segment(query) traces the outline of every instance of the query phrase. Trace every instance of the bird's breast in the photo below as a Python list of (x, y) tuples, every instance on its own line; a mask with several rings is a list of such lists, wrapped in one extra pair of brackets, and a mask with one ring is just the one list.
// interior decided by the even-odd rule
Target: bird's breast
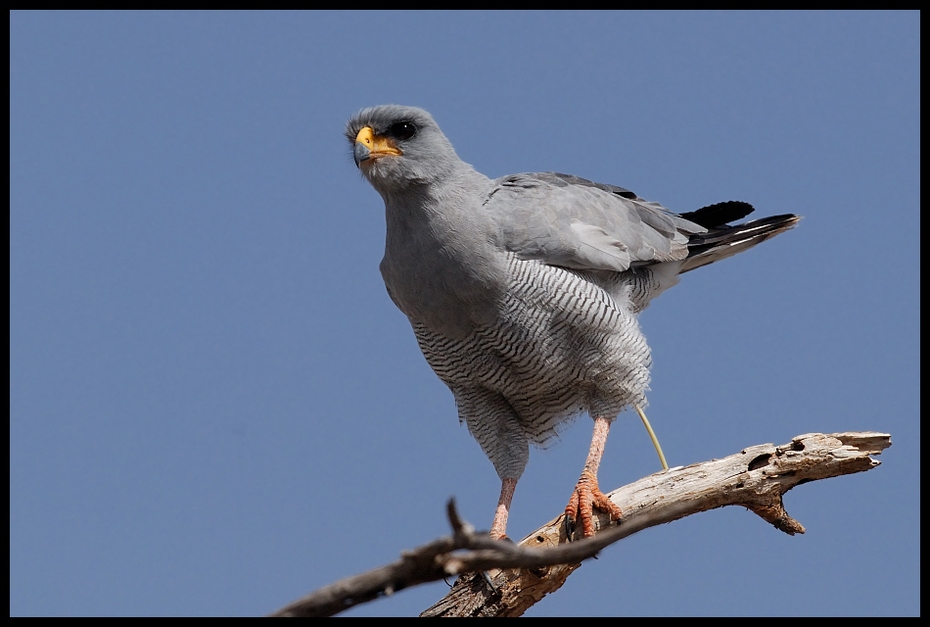
[(508, 288), (499, 303), (493, 323), (479, 326), (467, 336), (454, 338), (412, 321), (420, 347), (435, 372), (456, 394), (467, 394), (467, 390), (482, 389), (501, 395), (515, 411), (534, 442), (541, 443), (554, 433), (554, 425), (566, 418), (586, 409), (601, 415), (614, 415), (630, 404), (643, 403), (649, 376), (650, 352), (626, 297), (619, 285), (612, 293), (591, 280), (585, 274), (511, 256), (509, 260)]
[(452, 225), (429, 223), (410, 224), (400, 221), (392, 225), (389, 220), (385, 252), (380, 268), (388, 291), (393, 301), (413, 322), (427, 326), (439, 334), (453, 338), (460, 338), (494, 322), (497, 316), (500, 302), (509, 287), (505, 253), (495, 250), (484, 233), (472, 225)]

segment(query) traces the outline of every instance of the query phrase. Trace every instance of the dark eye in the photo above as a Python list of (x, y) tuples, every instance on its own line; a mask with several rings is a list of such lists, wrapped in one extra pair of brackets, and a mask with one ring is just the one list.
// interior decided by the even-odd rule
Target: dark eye
[(412, 122), (398, 122), (391, 125), (388, 130), (388, 135), (394, 138), (402, 140), (407, 140), (414, 136), (417, 130), (416, 126)]

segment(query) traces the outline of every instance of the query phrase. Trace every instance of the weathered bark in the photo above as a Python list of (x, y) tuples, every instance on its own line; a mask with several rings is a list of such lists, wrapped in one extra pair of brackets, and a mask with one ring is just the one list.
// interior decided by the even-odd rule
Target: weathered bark
[(400, 561), (337, 582), (316, 591), (276, 612), (276, 616), (309, 616), (332, 615), (353, 606), (414, 585), (461, 574), (449, 593), (440, 601), (423, 612), (422, 616), (519, 616), (546, 595), (558, 589), (583, 560), (593, 556), (603, 548), (640, 530), (708, 510), (729, 505), (744, 506), (789, 535), (804, 532), (804, 527), (786, 513), (781, 495), (802, 483), (868, 470), (881, 464), (872, 457), (891, 445), (890, 435), (870, 432), (847, 433), (801, 435), (781, 447), (767, 444), (750, 447), (728, 457), (662, 471), (611, 492), (608, 496), (623, 510), (623, 519), (619, 525), (611, 525), (606, 513), (597, 520), (601, 530), (593, 537), (568, 543), (560, 515), (516, 544), (491, 540), (486, 534), (478, 533), (460, 520), (451, 501), (448, 507), (453, 534), (402, 554)]

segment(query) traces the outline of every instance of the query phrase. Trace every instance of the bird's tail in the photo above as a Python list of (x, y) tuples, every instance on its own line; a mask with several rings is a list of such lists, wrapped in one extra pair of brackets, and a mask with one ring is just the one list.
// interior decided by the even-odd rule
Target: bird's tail
[(708, 228), (708, 232), (692, 235), (688, 245), (689, 255), (682, 263), (680, 274), (729, 257), (744, 251), (795, 226), (802, 217), (792, 214), (784, 214), (732, 225), (723, 222), (743, 217), (752, 211), (752, 207), (746, 203), (731, 202), (710, 206), (681, 216)]

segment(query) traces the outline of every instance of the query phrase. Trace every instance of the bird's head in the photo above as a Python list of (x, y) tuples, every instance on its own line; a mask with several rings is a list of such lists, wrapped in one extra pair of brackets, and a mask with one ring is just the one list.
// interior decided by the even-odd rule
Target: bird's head
[(354, 160), (360, 171), (382, 195), (401, 192), (415, 185), (427, 185), (440, 182), (458, 167), (464, 166), (447, 139), (429, 113), (419, 108), (395, 105), (382, 105), (362, 110), (350, 119), (346, 126), (346, 137), (352, 145)]

